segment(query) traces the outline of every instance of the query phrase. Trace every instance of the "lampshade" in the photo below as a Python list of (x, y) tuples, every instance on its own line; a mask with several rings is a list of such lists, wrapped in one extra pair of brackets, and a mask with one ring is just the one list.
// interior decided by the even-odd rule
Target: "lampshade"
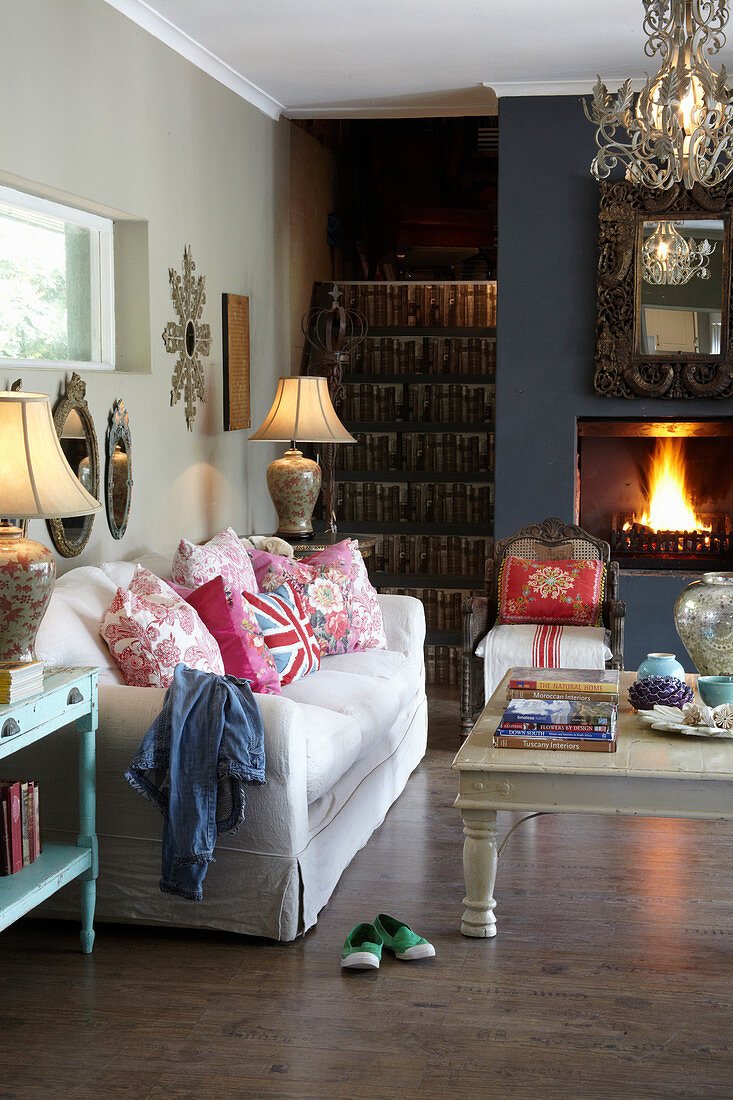
[(90, 514), (100, 509), (102, 505), (80, 483), (68, 463), (61, 448), (53, 422), (50, 401), (47, 395), (21, 392), (2, 392), (0, 396), (0, 516), (22, 519), (71, 517)]
[(332, 405), (328, 389), (328, 380), (324, 377), (306, 376), (302, 377), (280, 377), (273, 404), (263, 423), (249, 439), (289, 442), (357, 443), (354, 438), (339, 420)]

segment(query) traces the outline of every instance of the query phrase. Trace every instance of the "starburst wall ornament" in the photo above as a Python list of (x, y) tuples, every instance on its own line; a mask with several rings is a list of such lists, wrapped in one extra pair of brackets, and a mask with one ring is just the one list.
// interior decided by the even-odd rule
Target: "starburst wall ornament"
[(194, 277), (195, 266), (189, 245), (184, 249), (182, 278), (173, 268), (169, 268), (171, 296), (179, 320), (167, 323), (162, 335), (167, 352), (179, 356), (172, 375), (171, 406), (177, 403), (183, 393), (187, 428), (192, 431), (197, 409), (197, 401), (206, 402), (206, 394), (203, 367), (199, 356), (209, 356), (211, 345), (211, 326), (201, 321), (203, 307), (206, 301), (204, 276)]

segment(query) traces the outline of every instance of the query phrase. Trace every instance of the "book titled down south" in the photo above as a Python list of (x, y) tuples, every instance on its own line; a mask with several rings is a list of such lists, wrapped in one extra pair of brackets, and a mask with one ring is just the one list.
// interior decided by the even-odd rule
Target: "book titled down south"
[(513, 699), (508, 703), (501, 720), (498, 732), (511, 730), (544, 732), (557, 734), (557, 732), (587, 734), (602, 738), (612, 738), (614, 734), (616, 709), (615, 704), (594, 700), (552, 699)]

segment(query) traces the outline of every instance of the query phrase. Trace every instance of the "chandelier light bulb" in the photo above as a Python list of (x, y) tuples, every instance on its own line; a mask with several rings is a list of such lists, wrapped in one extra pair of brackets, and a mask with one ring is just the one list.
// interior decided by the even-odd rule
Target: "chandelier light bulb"
[(706, 56), (718, 52), (726, 42), (724, 28), (729, 16), (729, 0), (643, 0), (647, 56), (661, 55), (660, 69), (645, 84), (635, 102), (630, 79), (612, 96), (598, 77), (590, 103), (584, 100), (585, 115), (596, 125), (596, 140), (599, 150), (590, 167), (596, 179), (606, 179), (617, 164), (626, 165), (626, 179), (653, 189), (667, 189), (679, 182), (689, 189), (696, 184), (711, 186), (722, 182), (733, 170), (733, 96), (726, 86), (727, 73), (723, 65), (718, 74), (712, 70)]

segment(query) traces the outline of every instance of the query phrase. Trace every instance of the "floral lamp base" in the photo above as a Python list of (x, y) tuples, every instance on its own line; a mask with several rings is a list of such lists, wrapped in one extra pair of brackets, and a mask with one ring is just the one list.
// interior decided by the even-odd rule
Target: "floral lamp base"
[(278, 516), (277, 535), (286, 539), (294, 537), (307, 538), (314, 534), (311, 519), (321, 486), (321, 469), (318, 463), (304, 457), (301, 451), (293, 448), (286, 451), (283, 457), (272, 462), (267, 469), (267, 485)]
[(8, 524), (1, 524), (0, 532), (0, 660), (33, 660), (35, 638), (51, 597), (55, 575), (54, 559), (49, 550), (39, 543), (24, 537), (20, 529)]

